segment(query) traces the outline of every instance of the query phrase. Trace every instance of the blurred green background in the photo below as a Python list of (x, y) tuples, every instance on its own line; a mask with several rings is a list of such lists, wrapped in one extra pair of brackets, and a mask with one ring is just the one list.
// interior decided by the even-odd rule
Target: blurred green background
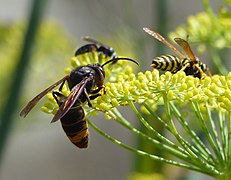
[[(41, 112), (40, 108), (44, 101), (40, 102), (25, 119), (19, 117), (19, 110), (34, 96), (57, 80), (64, 76), (64, 69), (70, 66), (70, 60), (76, 48), (84, 44), (81, 40), (82, 36), (88, 35), (100, 41), (113, 47), (120, 56), (127, 56), (136, 59), (140, 62), (142, 71), (149, 70), (151, 61), (156, 54), (160, 55), (163, 50), (160, 43), (143, 32), (142, 28), (147, 26), (153, 28), (166, 37), (167, 32), (174, 30), (178, 26), (184, 23), (187, 17), (192, 14), (203, 11), (201, 1), (183, 0), (173, 0), (169, 1), (159, 0), (131, 1), (125, 0), (99, 0), (95, 1), (85, 0), (74, 1), (70, 0), (60, 1), (48, 0), (44, 3), (42, 19), (36, 34), (30, 56), (30, 62), (26, 69), (26, 74), (24, 78), (19, 100), (17, 104), (12, 103), (12, 108), (17, 107), (13, 114), (13, 122), (6, 140), (0, 166), (0, 180), (36, 180), (47, 179), (51, 180), (74, 179), (86, 180), (95, 179), (108, 179), (112, 180), (127, 179), (132, 171), (136, 168), (134, 156), (129, 152), (114, 145), (90, 129), (90, 144), (88, 149), (84, 150), (78, 149), (69, 142), (62, 129), (59, 122), (50, 125), (51, 116)], [(9, 93), (12, 89), (10, 87), (19, 59), (33, 1), (25, 0), (0, 0), (0, 7), (0, 113), (4, 109)], [(100, 127), (119, 139), (135, 146), (136, 140), (131, 133), (121, 128), (113, 121), (106, 121), (100, 116), (95, 119)], [(184, 174), (184, 170), (175, 168), (170, 170), (170, 167), (167, 171), (177, 177), (178, 172)], [(221, 2), (215, 0), (210, 2), (216, 11)], [(200, 179), (208, 179), (206, 176), (200, 175)], [(194, 177), (199, 175), (195, 173)]]

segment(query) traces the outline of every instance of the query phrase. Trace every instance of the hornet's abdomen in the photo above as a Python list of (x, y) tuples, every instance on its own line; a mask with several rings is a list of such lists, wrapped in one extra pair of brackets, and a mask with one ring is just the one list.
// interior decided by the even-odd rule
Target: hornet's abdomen
[(61, 121), (62, 127), (68, 137), (73, 144), (80, 148), (87, 148), (88, 144), (88, 130), (87, 123), (85, 118), (85, 114), (84, 110), (79, 102), (77, 101), (71, 109), (60, 119)]

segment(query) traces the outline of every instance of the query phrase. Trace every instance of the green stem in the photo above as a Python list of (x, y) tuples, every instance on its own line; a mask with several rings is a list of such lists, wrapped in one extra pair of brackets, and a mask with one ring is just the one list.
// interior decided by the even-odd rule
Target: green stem
[(219, 129), (221, 137), (221, 144), (220, 148), (221, 148), (220, 154), (221, 152), (223, 162), (225, 162), (227, 158), (226, 155), (225, 148), (226, 150), (226, 133), (227, 133), (226, 129), (225, 118), (224, 113), (220, 112), (218, 114)]
[[(136, 108), (133, 103), (134, 102), (130, 102), (129, 104), (132, 109), (135, 113), (140, 121), (152, 132), (154, 136), (158, 138), (162, 143), (166, 143), (166, 145), (178, 151), (180, 152), (178, 153), (184, 153), (186, 157), (187, 155), (188, 157), (188, 153), (185, 150), (178, 146), (174, 143), (172, 142), (168, 139), (163, 136), (159, 133), (151, 126), (150, 125), (142, 116)], [(155, 115), (156, 119), (160, 120), (162, 122), (164, 121), (159, 119), (162, 119), (160, 118)], [(154, 113), (149, 109), (151, 114), (153, 115)], [(163, 124), (167, 125), (166, 123)], [(189, 159), (188, 160), (189, 162)]]
[(199, 149), (192, 148), (193, 152), (198, 155), (198, 157), (202, 158), (205, 161), (209, 162), (209, 163), (214, 165), (216, 162), (212, 155), (208, 149), (204, 144), (199, 138), (195, 132), (190, 128), (187, 122), (188, 121), (185, 121), (176, 107), (173, 102), (170, 102), (171, 109), (174, 115), (178, 121), (179, 122), (180, 122), (185, 131), (190, 137), (195, 144), (195, 146)]
[[(153, 111), (147, 104), (143, 103), (143, 104), (145, 107), (154, 118), (156, 120), (162, 124), (165, 129), (167, 129), (171, 134), (172, 132), (172, 131), (168, 125), (168, 124), (165, 123), (164, 120), (163, 120), (154, 112)], [(174, 147), (172, 148), (176, 148), (180, 151), (183, 152), (188, 155), (189, 155), (188, 152), (185, 151), (185, 150), (178, 146), (174, 143), (172, 142), (168, 139), (163, 136), (157, 132), (155, 135), (163, 142), (164, 142), (168, 145)]]
[(203, 169), (206, 169), (212, 173), (218, 173), (216, 169), (215, 169), (213, 165), (205, 160), (204, 162), (198, 155), (198, 153), (201, 153), (198, 150), (182, 137), (180, 135), (177, 131), (177, 130), (174, 124), (173, 120), (171, 116), (171, 113), (170, 104), (165, 95), (163, 95), (164, 102), (166, 113), (167, 118), (169, 122), (170, 126), (173, 130), (173, 134), (176, 138), (178, 141), (182, 146), (189, 154), (192, 159), (193, 164)]
[(0, 161), (2, 160), (4, 148), (7, 141), (7, 138), (10, 132), (13, 121), (13, 117), (16, 111), (17, 105), (19, 100), (20, 94), (22, 87), (22, 83), (25, 76), (26, 70), (29, 63), (30, 57), (30, 53), (33, 46), (34, 40), (37, 30), (37, 28), (41, 20), (43, 9), (45, 5), (46, 0), (34, 0), (33, 2), (30, 16), (29, 23), (26, 34), (25, 35), (24, 42), (18, 64), (14, 73), (11, 77), (12, 79), (11, 85), (9, 89), (11, 90), (7, 99), (5, 105), (3, 109), (3, 112), (0, 118), (1, 123), (0, 124)]
[[(176, 145), (161, 135), (153, 129), (151, 129), (155, 136), (159, 138), (160, 139), (162, 143), (166, 143), (167, 146), (171, 147), (170, 151), (169, 152), (174, 155), (173, 152), (178, 151), (184, 153), (187, 158), (181, 158), (187, 162), (192, 164), (197, 165), (200, 163), (204, 165), (205, 163), (206, 162), (207, 162), (206, 166), (208, 166), (210, 170), (214, 168), (207, 165), (209, 164), (213, 166), (215, 164), (212, 156), (207, 149), (208, 154), (205, 154), (205, 155), (198, 150), (192, 146), (181, 137), (177, 134), (177, 139), (182, 142), (181, 143), (183, 147), (188, 149), (188, 151), (186, 151), (180, 147)], [(133, 104), (132, 108), (136, 115), (137, 113), (139, 119), (140, 117), (141, 116)], [(194, 135), (193, 137), (199, 141), (199, 139), (196, 135), (195, 133), (190, 131), (190, 133), (194, 133)], [(200, 140), (200, 144), (202, 144), (203, 149), (206, 149), (206, 148)], [(150, 111), (151, 114), (154, 114), (150, 109), (146, 106)], [(192, 152), (193, 156), (192, 158), (192, 155), (188, 152)], [(170, 130), (170, 131), (172, 134), (174, 133)], [(145, 123), (147, 124), (146, 120)], [(188, 125), (187, 127), (189, 128)], [(165, 150), (167, 149), (162, 149)], [(156, 114), (155, 116), (157, 116)], [(159, 117), (158, 119), (160, 119)], [(184, 123), (186, 123), (185, 121)], [(196, 161), (195, 159), (196, 157)], [(198, 160), (199, 158), (199, 162)], [(131, 104), (130, 105), (131, 107)], [(162, 120), (161, 121), (162, 123)], [(195, 156), (196, 155), (198, 156)]]
[(154, 112), (153, 111), (150, 107), (149, 105), (148, 105), (144, 102), (143, 104), (148, 111), (154, 118), (156, 120), (166, 129), (170, 132), (171, 132), (171, 130), (167, 123), (163, 120)]
[(115, 144), (124, 148), (128, 150), (141, 156), (147, 157), (152, 160), (154, 160), (158, 162), (162, 162), (173, 165), (184, 168), (191, 170), (192, 170), (206, 174), (213, 176), (214, 176), (218, 175), (216, 173), (212, 173), (203, 169), (198, 168), (194, 166), (190, 166), (186, 164), (181, 163), (171, 160), (170, 160), (160, 157), (150, 154), (141, 150), (139, 150), (127, 145), (116, 139), (107, 134), (97, 127), (97, 126), (87, 119), (88, 124), (97, 132), (103, 136), (107, 139)]
[(174, 124), (173, 120), (171, 116), (171, 113), (169, 101), (168, 101), (166, 96), (164, 95), (163, 94), (164, 104), (166, 112), (167, 119), (169, 123), (172, 134), (175, 136), (178, 141), (182, 146), (189, 154), (192, 158), (193, 159), (197, 158), (196, 154), (191, 150), (193, 148), (188, 148), (192, 146), (182, 138), (179, 134)]
[(231, 114), (229, 111), (228, 116), (228, 121), (227, 125), (228, 133), (228, 141), (227, 150), (228, 148), (227, 152), (228, 156), (227, 154), (228, 159), (227, 157), (228, 161), (228, 167), (229, 167), (228, 171), (231, 172)]
[(127, 103), (129, 104), (129, 105), (138, 118), (147, 129), (153, 132), (155, 132), (154, 128), (147, 122), (139, 112), (132, 101), (131, 101)]
[(198, 103), (194, 102), (192, 102), (192, 105), (195, 110), (196, 115), (201, 125), (203, 131), (210, 145), (217, 157), (218, 158), (223, 161), (224, 159), (222, 151), (219, 150), (221, 150), (220, 147), (217, 147), (215, 142), (212, 137), (208, 129), (208, 128), (205, 123), (206, 121), (203, 116)]
[[(202, 169), (205, 168), (209, 171), (214, 172), (216, 171), (214, 167), (213, 168), (214, 163), (209, 162), (210, 159), (206, 158), (200, 154), (201, 152), (199, 151), (189, 143), (180, 136), (176, 129), (173, 121), (170, 114), (171, 109), (170, 108), (170, 104), (166, 97), (165, 96), (164, 101), (166, 112), (167, 119), (169, 120), (171, 132), (175, 136), (178, 141), (186, 151), (189, 158), (188, 162), (192, 164), (202, 168)], [(145, 120), (139, 113), (138, 111), (132, 102), (129, 102), (129, 105), (135, 113), (140, 120), (147, 128), (153, 132), (155, 132), (155, 131)], [(201, 158), (202, 157), (204, 158)]]
[(161, 142), (154, 139), (141, 132), (135, 128), (125, 119), (122, 116), (118, 111), (117, 109), (113, 109), (112, 112), (116, 117), (116, 121), (120, 124), (134, 133), (140, 136), (145, 140), (149, 141), (151, 143), (156, 147), (169, 153), (179, 158), (188, 162), (189, 162), (189, 159), (186, 152), (184, 150), (173, 143), (159, 134), (156, 136), (159, 137), (161, 140)]
[(217, 147), (221, 153), (222, 151), (221, 146), (217, 132), (216, 125), (215, 127), (214, 121), (211, 114), (211, 110), (208, 105), (206, 102), (206, 110), (208, 118), (208, 122), (211, 128), (210, 127), (211, 131), (210, 131), (212, 136), (214, 140), (215, 147)]
[(225, 113), (223, 113), (223, 119), (224, 127), (223, 131), (224, 135), (224, 147), (223, 145), (224, 149), (224, 150), (225, 161), (226, 165), (229, 160), (229, 148), (228, 150), (229, 144), (229, 136), (228, 132), (229, 132), (227, 124), (226, 119)]

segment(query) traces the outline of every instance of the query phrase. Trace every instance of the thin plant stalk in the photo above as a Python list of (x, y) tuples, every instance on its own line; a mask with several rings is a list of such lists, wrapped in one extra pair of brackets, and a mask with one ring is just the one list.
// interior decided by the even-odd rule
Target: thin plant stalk
[(87, 119), (88, 124), (97, 132), (107, 139), (111, 141), (113, 143), (137, 154), (137, 155), (150, 158), (152, 160), (159, 161), (157, 162), (162, 162), (173, 165), (180, 167), (186, 168), (187, 169), (192, 170), (206, 174), (210, 175), (214, 175), (213, 176), (217, 174), (216, 172), (211, 173), (211, 171), (206, 171), (206, 169), (201, 168), (201, 169), (194, 166), (192, 166), (182, 163), (180, 163), (176, 161), (170, 160), (157, 156), (153, 155), (141, 150), (139, 150), (123, 143), (120, 141), (112, 137), (99, 128), (89, 120)]
[[(216, 173), (219, 174), (211, 164), (206, 162), (211, 160), (209, 159), (201, 159), (200, 156), (200, 152), (196, 152), (198, 153), (197, 155), (193, 153), (191, 154), (186, 153), (184, 157), (180, 157), (183, 159), (187, 162), (198, 167), (201, 167), (201, 169), (205, 169), (207, 172), (216, 174)], [(179, 135), (179, 141), (182, 141), (181, 144), (184, 144), (181, 146), (185, 146), (190, 152), (192, 152), (196, 150), (187, 142), (181, 137)], [(165, 148), (168, 146), (161, 146), (157, 144), (159, 143), (154, 143), (156, 147), (158, 147), (167, 152), (168, 152), (173, 155), (178, 155), (174, 153), (177, 152), (175, 148), (171, 149)], [(121, 117), (123, 120), (121, 121), (125, 122), (126, 121), (118, 111), (113, 110), (113, 112), (117, 112), (115, 113), (113, 113), (113, 117), (116, 117), (116, 121), (119, 122), (120, 122)], [(139, 114), (139, 113), (135, 107), (136, 106), (132, 106), (134, 105), (130, 106), (135, 112), (136, 116), (137, 114), (139, 119), (141, 117)], [(136, 134), (140, 134), (142, 133), (137, 130), (136, 129)], [(128, 130), (135, 129), (135, 128), (131, 126)], [(126, 124), (129, 124), (129, 122), (126, 122)], [(129, 104), (131, 105), (132, 103), (130, 102)], [(141, 135), (145, 136), (144, 134)], [(165, 141), (161, 143), (163, 143), (166, 141), (164, 140)], [(154, 142), (154, 140), (151, 141)], [(180, 156), (175, 156), (178, 157)], [(149, 130), (151, 130), (150, 128)], [(140, 133), (137, 133), (138, 132)]]
[[(175, 155), (175, 156), (185, 160), (187, 161), (189, 159), (187, 159), (188, 157), (185, 151), (181, 148), (177, 146), (171, 142), (170, 141), (159, 134), (156, 136), (162, 141), (158, 141), (148, 136), (132, 126), (127, 120), (123, 117), (122, 116), (117, 109), (113, 109), (112, 111), (115, 116), (116, 114), (116, 121), (120, 124), (133, 132), (144, 139), (144, 140), (148, 141), (157, 147), (158, 147), (163, 150), (165, 150), (165, 151)], [(163, 143), (164, 142), (166, 143)]]
[(13, 120), (14, 115), (16, 111), (22, 87), (23, 80), (25, 76), (27, 67), (29, 63), (31, 50), (33, 46), (34, 40), (42, 15), (46, 0), (33, 0), (32, 3), (28, 27), (25, 36), (22, 48), (20, 57), (19, 58), (18, 64), (16, 67), (14, 74), (10, 76), (12, 79), (10, 90), (9, 94), (4, 107), (3, 107), (1, 116), (0, 117), (0, 161), (2, 160), (4, 148), (6, 144), (8, 136), (10, 132), (12, 126)]
[(197, 149), (194, 148), (193, 151), (201, 158), (207, 161), (208, 161), (209, 159), (211, 164), (215, 164), (216, 160), (213, 157), (209, 150), (199, 138), (195, 132), (190, 128), (188, 124), (183, 118), (180, 113), (177, 109), (174, 103), (170, 102), (171, 110), (178, 121), (184, 129), (185, 131), (190, 137), (194, 143)]

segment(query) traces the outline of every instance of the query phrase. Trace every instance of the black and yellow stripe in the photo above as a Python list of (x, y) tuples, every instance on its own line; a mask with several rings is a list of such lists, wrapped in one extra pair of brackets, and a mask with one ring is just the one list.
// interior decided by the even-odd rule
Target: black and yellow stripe
[[(60, 119), (62, 127), (67, 136), (71, 142), (75, 145), (80, 148), (87, 148), (88, 146), (88, 128), (85, 116), (85, 113), (80, 101), (78, 100), (77, 100), (68, 112)], [(60, 93), (61, 92), (54, 91), (53, 94), (53, 96), (60, 107), (63, 103), (64, 103), (67, 97)]]
[(85, 118), (85, 114), (84, 110), (81, 105), (80, 102), (77, 101), (74, 105), (60, 120), (64, 131), (72, 143), (76, 145), (77, 147), (82, 148), (87, 148), (88, 144), (88, 128), (87, 123)]
[(182, 67), (182, 63), (181, 59), (178, 58), (178, 57), (171, 55), (164, 55), (157, 57), (153, 59), (151, 66), (156, 69), (164, 71), (169, 71), (173, 73), (175, 73), (181, 69)]

